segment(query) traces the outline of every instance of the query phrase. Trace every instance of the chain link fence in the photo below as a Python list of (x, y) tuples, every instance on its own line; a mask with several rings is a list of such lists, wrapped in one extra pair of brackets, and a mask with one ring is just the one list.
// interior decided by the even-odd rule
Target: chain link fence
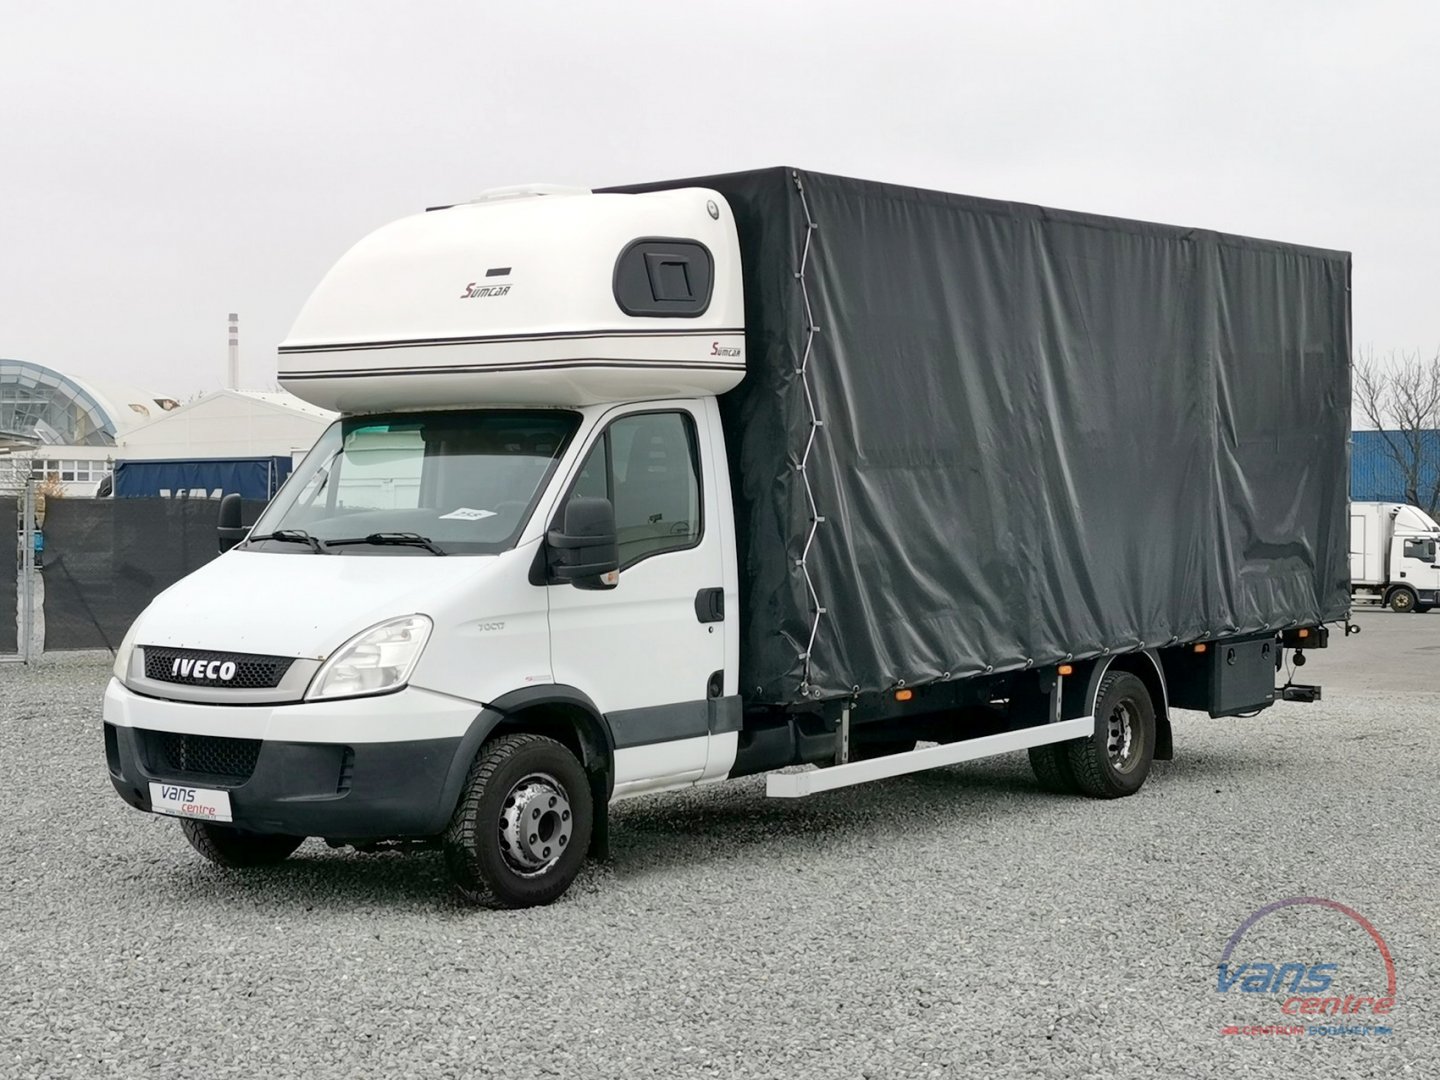
[(29, 660), (34, 651), (35, 633), (36, 592), (39, 586), (33, 560), (26, 551), (32, 551), (35, 525), (36, 486), (32, 478), (33, 456), (28, 450), (12, 449), (0, 456), (0, 661)]

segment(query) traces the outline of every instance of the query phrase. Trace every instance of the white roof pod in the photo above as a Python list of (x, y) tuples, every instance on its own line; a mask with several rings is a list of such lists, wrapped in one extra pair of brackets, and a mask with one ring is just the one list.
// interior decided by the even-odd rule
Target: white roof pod
[(1432, 534), (1440, 530), (1440, 526), (1432, 517), (1419, 507), (1403, 504), (1394, 504), (1389, 507), (1390, 512), (1394, 518), (1394, 528), (1396, 532), (1404, 534)]
[(279, 351), (279, 380), (285, 389), (321, 407), (347, 412), (499, 404), (581, 405), (650, 397), (718, 394), (736, 385), (744, 375), (743, 301), (738, 241), (731, 210), (718, 192), (693, 188), (641, 194), (613, 194), (510, 188), (465, 203), (401, 219), (367, 236), (341, 258), (313, 292)]

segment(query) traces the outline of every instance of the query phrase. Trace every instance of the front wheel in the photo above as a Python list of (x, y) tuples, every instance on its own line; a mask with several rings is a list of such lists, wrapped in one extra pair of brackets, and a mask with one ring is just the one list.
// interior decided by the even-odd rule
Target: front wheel
[(590, 842), (593, 808), (590, 784), (582, 766), (570, 750), (553, 740), (532, 733), (502, 736), (484, 745), (477, 756), (444, 839), (445, 860), (453, 881), (467, 901), (492, 906), (519, 908), (549, 904), (563, 894), (578, 874)]
[(214, 864), (234, 869), (273, 865), (284, 861), (304, 842), (304, 837), (284, 835), (249, 833), (230, 826), (182, 817), (180, 824), (184, 835), (194, 849)]
[(1147, 689), (1140, 678), (1127, 672), (1113, 672), (1104, 677), (1097, 693), (1095, 709), (1095, 730), (1092, 736), (1065, 744), (1070, 772), (1078, 789), (1085, 794), (1099, 798), (1115, 798), (1134, 794), (1144, 783), (1152, 763), (1156, 740), (1155, 711)]
[(1392, 611), (1399, 613), (1411, 613), (1417, 608), (1417, 596), (1409, 587), (1401, 586), (1393, 590), (1388, 599), (1388, 604)]

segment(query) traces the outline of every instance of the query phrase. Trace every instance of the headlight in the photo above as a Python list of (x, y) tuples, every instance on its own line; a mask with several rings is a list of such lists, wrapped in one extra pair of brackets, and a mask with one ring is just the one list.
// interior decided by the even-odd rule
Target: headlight
[(128, 676), (130, 664), (135, 647), (136, 629), (140, 620), (137, 618), (130, 626), (124, 636), (117, 652), (112, 670), (115, 677), (124, 684)]
[(427, 616), (417, 614), (385, 621), (358, 634), (333, 653), (316, 674), (306, 695), (306, 700), (329, 699), (373, 694), (401, 688), (406, 684), (428, 640), (433, 624)]

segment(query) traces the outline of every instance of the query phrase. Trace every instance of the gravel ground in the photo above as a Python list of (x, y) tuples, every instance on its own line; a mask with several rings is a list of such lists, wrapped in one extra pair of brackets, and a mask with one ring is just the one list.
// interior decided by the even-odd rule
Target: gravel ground
[[(1437, 694), (1361, 689), (1383, 663), (1408, 672), (1440, 651), (1440, 623), (1373, 615), (1365, 652), (1321, 656), (1304, 673), (1328, 684), (1323, 704), (1282, 706), (1250, 721), (1176, 717), (1177, 761), (1160, 765), (1137, 797), (1109, 804), (1039, 792), (1020, 754), (795, 802), (765, 800), (759, 779), (620, 804), (611, 863), (592, 867), (554, 907), (514, 913), (466, 910), (449, 895), (438, 856), (335, 853), (313, 840), (281, 868), (239, 874), (215, 869), (190, 851), (174, 822), (129, 810), (109, 788), (99, 733), (99, 700), (109, 665), (92, 656), (0, 669), (0, 1077), (658, 1077), (1012, 1077), (1433, 1076), (1440, 937), (1434, 858)], [(1390, 1036), (1224, 1037), (1224, 1025), (1280, 1023), (1279, 996), (1216, 992), (1216, 966), (1229, 935), (1260, 906), (1295, 895), (1334, 898), (1368, 917), (1393, 951), (1399, 990)], [(1246, 934), (1234, 960), (1335, 962), (1340, 993), (1374, 993), (1385, 981), (1376, 945), (1356, 924), (1325, 908), (1297, 905), (1269, 916)]]

